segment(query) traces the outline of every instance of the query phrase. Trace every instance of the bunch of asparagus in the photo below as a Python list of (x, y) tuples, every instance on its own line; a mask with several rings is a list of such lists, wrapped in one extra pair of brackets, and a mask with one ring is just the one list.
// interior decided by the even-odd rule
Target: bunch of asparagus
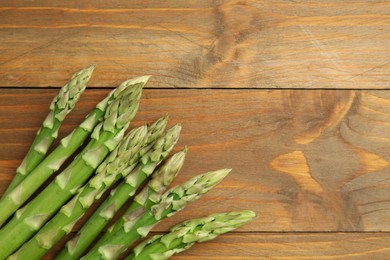
[[(60, 239), (71, 232), (76, 224), (90, 207), (106, 192), (110, 190), (109, 195), (93, 213), (73, 238), (68, 241), (64, 249), (57, 255), (58, 259), (114, 259), (145, 237), (157, 223), (181, 210), (189, 203), (199, 198), (222, 180), (231, 170), (225, 169), (210, 172), (196, 176), (182, 184), (166, 190), (181, 169), (187, 152), (187, 147), (168, 158), (179, 138), (181, 126), (176, 125), (165, 131), (169, 116), (163, 116), (152, 124), (132, 129), (128, 134), (124, 134), (137, 111), (143, 88), (150, 77), (144, 76), (125, 81), (115, 89), (88, 114), (84, 120), (49, 153), (49, 149), (56, 137), (62, 122), (75, 106), (91, 77), (94, 67), (92, 66), (74, 74), (70, 81), (61, 89), (50, 105), (50, 110), (21, 165), (17, 168), (15, 177), (0, 200), (0, 259), (38, 259), (45, 255)], [(250, 211), (215, 214), (204, 218), (187, 221), (173, 228), (169, 234), (154, 237), (143, 242), (132, 250), (127, 259), (165, 259), (190, 247), (196, 242), (203, 242), (236, 228), (250, 221), (256, 215)], [(119, 209), (133, 198), (133, 202), (101, 238), (97, 239), (99, 234), (118, 213)], [(43, 183), (52, 176), (54, 180), (43, 188)], [(136, 191), (145, 183), (144, 188), (136, 195)], [(73, 156), (73, 160), (67, 164), (68, 159)], [(84, 148), (76, 153), (80, 146)]]

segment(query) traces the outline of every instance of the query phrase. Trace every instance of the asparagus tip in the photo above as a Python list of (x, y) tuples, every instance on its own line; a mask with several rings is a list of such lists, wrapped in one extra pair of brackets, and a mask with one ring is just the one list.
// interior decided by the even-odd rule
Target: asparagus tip
[(136, 85), (138, 85), (136, 89), (140, 90), (141, 89), (142, 89), (147, 82), (149, 80), (150, 76), (140, 76), (142, 77), (138, 77), (130, 79), (129, 79), (123, 82), (115, 89), (114, 89), (110, 95), (111, 95), (115, 98), (120, 95), (122, 95), (121, 93), (125, 91), (129, 92), (133, 92), (132, 88), (131, 87), (129, 91), (128, 88), (128, 87)]
[(213, 179), (218, 182), (224, 178), (230, 173), (232, 169), (222, 169), (218, 170), (210, 173), (213, 175)]
[(93, 64), (91, 65), (85, 69), (88, 71), (92, 71), (97, 67)]
[(90, 65), (89, 67), (83, 69), (74, 75), (80, 76), (81, 74), (82, 76), (82, 78), (85, 82), (89, 80), (95, 68), (95, 66), (94, 65)]
[(135, 145), (138, 144), (138, 143), (143, 141), (144, 137), (147, 135), (148, 129), (146, 125), (144, 125), (134, 129), (128, 133), (128, 135), (124, 138), (131, 140), (133, 140), (133, 144), (131, 145)]
[(169, 119), (168, 115), (165, 115), (161, 117), (154, 122), (150, 127), (150, 129), (155, 129), (153, 128), (161, 129), (165, 128), (167, 124)]
[(168, 122), (168, 117), (164, 116), (163, 116), (150, 125), (148, 129), (149, 133), (149, 135), (147, 143), (149, 143), (156, 139), (162, 135), (165, 129)]
[[(205, 242), (213, 239), (222, 234), (233, 230), (251, 221), (255, 215), (255, 213), (249, 210), (244, 210), (240, 211), (223, 213), (216, 213), (202, 218), (187, 220), (171, 228), (168, 234), (155, 236), (148, 240), (143, 241), (133, 249), (131, 256), (141, 260), (146, 254), (147, 250), (143, 251), (147, 247), (151, 247), (155, 244), (159, 244), (161, 251), (155, 253), (152, 255), (165, 259), (172, 255), (183, 251), (191, 247), (196, 242)], [(182, 243), (173, 245), (172, 241), (180, 241)]]
[(138, 77), (131, 79), (130, 79), (125, 82), (129, 85), (139, 84), (139, 83), (143, 84), (143, 85), (147, 83), (151, 76), (152, 75), (145, 75), (143, 76)]
[(180, 169), (183, 163), (184, 163), (184, 159), (187, 152), (187, 149), (185, 148), (183, 149), (172, 156), (171, 159), (172, 159), (174, 164), (179, 165), (180, 165)]
[(170, 130), (170, 131), (175, 132), (180, 132), (182, 128), (181, 124), (175, 124)]
[(169, 141), (167, 142), (171, 144), (176, 144), (179, 138), (181, 130), (181, 126), (180, 125), (176, 125), (174, 126), (168, 130), (165, 136), (165, 139), (166, 137)]

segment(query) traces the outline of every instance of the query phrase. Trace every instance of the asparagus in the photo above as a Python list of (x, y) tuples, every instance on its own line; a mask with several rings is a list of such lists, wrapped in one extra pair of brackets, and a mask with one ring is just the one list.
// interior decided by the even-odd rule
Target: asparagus
[[(59, 169), (62, 164), (71, 156), (90, 134), (95, 128), (98, 123), (105, 117), (109, 120), (108, 115), (109, 111), (105, 113), (106, 109), (110, 108), (111, 109), (118, 105), (118, 101), (117, 100), (124, 91), (128, 91), (137, 86), (141, 85), (141, 88), (150, 77), (144, 76), (123, 82), (119, 87), (115, 89), (102, 101), (95, 108), (85, 119), (81, 124), (72, 131), (69, 135), (62, 139), (60, 145), (41, 162), (28, 176), (7, 195), (2, 197), (0, 201), (0, 226), (37, 190), (50, 176), (52, 174)], [(103, 124), (99, 124), (99, 127), (96, 128), (95, 135), (96, 135)], [(134, 93), (138, 95), (138, 87), (136, 87)]]
[(218, 183), (230, 172), (229, 168), (216, 171), (193, 177), (188, 181), (181, 185), (176, 186), (166, 192), (160, 196), (159, 193), (153, 193), (147, 198), (144, 196), (133, 203), (125, 213), (123, 217), (118, 220), (108, 231), (94, 246), (89, 253), (84, 256), (82, 260), (103, 259), (115, 259), (131, 245), (137, 240), (147, 235), (154, 225), (163, 219), (171, 216), (185, 207), (190, 202), (199, 198)]
[(13, 259), (38, 258), (44, 255), (61, 237), (70, 232), (73, 226), (82, 216), (91, 204), (103, 194), (120, 176), (125, 177), (134, 167), (136, 162), (139, 158), (139, 149), (147, 146), (162, 134), (167, 123), (168, 117), (164, 116), (151, 125), (148, 131), (146, 126), (132, 130), (121, 142), (99, 167), (96, 172), (97, 173), (83, 188), (79, 190), (77, 195), (69, 202), (43, 227), (39, 231), (32, 239), (26, 243), (13, 255)]
[(17, 168), (15, 176), (10, 184), (4, 194), (7, 194), (15, 188), (25, 177), (28, 174), (43, 160), (50, 146), (57, 136), (60, 125), (67, 115), (72, 110), (84, 91), (94, 69), (93, 65), (74, 74), (69, 82), (61, 88), (58, 94), (53, 100), (50, 105), (50, 111), (46, 118), (43, 122), (41, 127), (38, 131), (36, 136), (27, 154), (18, 168)]
[(169, 153), (173, 148), (179, 137), (181, 127), (177, 125), (168, 130), (166, 134), (153, 143), (153, 147), (148, 151), (142, 151), (142, 156), (137, 166), (115, 190), (110, 193), (110, 195), (93, 214), (79, 231), (76, 236), (69, 241), (57, 257), (57, 259), (79, 259), (88, 247), (113, 217), (117, 211), (121, 208), (130, 197), (133, 196), (137, 189), (149, 175), (151, 175), (154, 170)]
[(115, 101), (112, 102), (107, 108), (104, 115), (104, 120), (96, 126), (91, 135), (92, 140), (88, 144), (65, 170), (56, 177), (54, 181), (47, 186), (42, 192), (24, 207), (19, 210), (7, 225), (0, 230), (0, 259), (4, 258), (14, 251), (29, 238), (71, 197), (77, 192), (78, 188), (84, 184), (97, 167), (104, 159), (108, 153), (114, 149), (123, 136), (126, 130), (129, 125), (129, 121), (135, 116), (142, 90), (143, 84), (135, 84), (132, 88), (128, 88), (120, 93)]
[(155, 236), (150, 239), (143, 242), (134, 248), (130, 254), (125, 260), (162, 260), (167, 259), (173, 255), (184, 251), (190, 248), (197, 242), (205, 242), (214, 239), (219, 235), (233, 230), (251, 221), (255, 217), (255, 213), (248, 210), (234, 212), (213, 214), (203, 218), (189, 220), (173, 227), (168, 234)]
[(83, 215), (90, 206), (121, 176), (129, 172), (137, 159), (138, 150), (142, 147), (147, 135), (147, 127), (143, 126), (132, 130), (120, 143), (98, 168), (95, 176), (89, 180), (89, 182), (80, 189), (70, 202), (64, 205), (56, 215), (40, 229), (38, 233), (21, 247), (16, 253), (12, 255), (12, 259), (37, 259), (41, 257), (57, 242), (65, 235), (71, 231), (74, 225)]

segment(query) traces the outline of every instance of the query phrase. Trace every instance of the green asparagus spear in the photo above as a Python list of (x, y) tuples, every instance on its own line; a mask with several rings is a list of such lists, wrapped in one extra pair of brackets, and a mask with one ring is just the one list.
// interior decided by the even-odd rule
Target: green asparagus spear
[(108, 231), (94, 246), (89, 253), (84, 256), (82, 260), (109, 259), (115, 259), (130, 246), (139, 239), (146, 236), (153, 227), (156, 224), (163, 219), (171, 216), (185, 207), (190, 202), (199, 198), (218, 183), (229, 173), (229, 169), (224, 169), (193, 177), (188, 181), (169, 190), (160, 196), (159, 193), (153, 193), (147, 198), (144, 197), (135, 201), (125, 213), (123, 217), (118, 220)]
[(50, 105), (50, 111), (38, 132), (27, 154), (18, 168), (17, 168), (15, 176), (10, 184), (4, 194), (7, 194), (15, 188), (25, 177), (28, 174), (43, 160), (50, 146), (57, 136), (59, 127), (67, 115), (72, 110), (84, 91), (94, 69), (93, 65), (74, 74), (69, 82), (61, 88), (58, 94), (53, 100)]
[(61, 237), (70, 232), (73, 226), (82, 216), (93, 201), (99, 198), (120, 176), (125, 177), (134, 167), (139, 157), (139, 148), (146, 147), (162, 134), (167, 123), (168, 117), (164, 116), (151, 125), (146, 133), (147, 126), (132, 130), (121, 142), (99, 167), (96, 172), (97, 174), (83, 188), (79, 190), (78, 194), (59, 211), (46, 225), (42, 227), (36, 235), (22, 246), (16, 253), (12, 255), (12, 259), (38, 258), (44, 255)]
[(251, 221), (255, 217), (255, 213), (248, 210), (234, 212), (213, 214), (203, 218), (189, 220), (173, 227), (168, 234), (155, 236), (150, 239), (143, 242), (134, 248), (130, 254), (125, 260), (163, 260), (167, 259), (173, 255), (184, 251), (190, 248), (197, 242), (205, 242), (213, 239), (222, 234), (233, 230)]
[(114, 102), (124, 90), (132, 89), (134, 86), (143, 85), (146, 83), (149, 78), (145, 76), (123, 82), (119, 87), (114, 90), (102, 101), (95, 108), (85, 119), (81, 124), (77, 127), (66, 137), (62, 139), (60, 145), (52, 152), (18, 185), (7, 195), (2, 197), (0, 201), (0, 225), (1, 225), (43, 184), (54, 172), (58, 170), (63, 163), (71, 156), (90, 134), (98, 123), (104, 118), (106, 109), (115, 105)]
[(147, 136), (147, 127), (143, 126), (132, 130), (109, 155), (96, 171), (96, 175), (91, 178), (88, 183), (81, 188), (73, 198), (73, 199), (63, 206), (59, 212), (48, 222), (40, 229), (38, 233), (21, 247), (16, 253), (12, 255), (12, 259), (38, 259), (44, 255), (49, 249), (65, 235), (71, 231), (74, 225), (83, 215), (90, 206), (114, 183), (122, 176), (129, 172), (137, 159), (138, 150), (141, 148)]
[(128, 126), (131, 119), (135, 116), (141, 95), (143, 84), (136, 84), (133, 86), (123, 91), (118, 95), (117, 99), (108, 106), (105, 112), (104, 121), (97, 125), (91, 135), (91, 140), (88, 144), (65, 170), (56, 177), (54, 181), (47, 186), (42, 192), (24, 207), (19, 210), (6, 226), (0, 230), (0, 260), (13, 252), (35, 233), (60, 207), (68, 201), (86, 181), (103, 160), (109, 152), (113, 150), (122, 138)]
[(75, 259), (79, 259), (88, 247), (113, 217), (118, 210), (122, 207), (129, 198), (133, 196), (137, 189), (143, 182), (154, 170), (157, 166), (169, 153), (173, 148), (179, 137), (181, 127), (177, 125), (168, 130), (166, 134), (153, 143), (153, 147), (149, 150), (145, 149), (139, 163), (133, 171), (126, 177), (125, 181), (120, 184), (100, 206), (93, 214), (79, 231), (75, 237), (71, 239), (57, 257), (57, 259), (62, 259), (66, 260)]
[(167, 187), (173, 180), (176, 176), (180, 170), (184, 162), (185, 155), (187, 152), (186, 146), (182, 151), (175, 154), (155, 173), (152, 175), (152, 179), (148, 183), (142, 190), (134, 199), (134, 203), (141, 205), (141, 206), (145, 204), (148, 199), (152, 200), (159, 198), (165, 191)]

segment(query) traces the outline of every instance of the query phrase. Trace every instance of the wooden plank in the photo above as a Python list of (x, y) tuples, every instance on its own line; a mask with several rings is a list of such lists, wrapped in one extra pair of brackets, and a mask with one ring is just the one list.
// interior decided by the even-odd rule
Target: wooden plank
[(148, 87), (157, 88), (329, 88), (378, 89), (389, 88), (390, 67), (388, 50), (390, 46), (389, 40), (390, 3), (385, 1), (320, 1), (251, 1), (247, 0), (215, 1), (115, 1), (95, 1), (92, 6), (89, 1), (68, 2), (23, 0), (14, 2), (8, 0), (0, 2), (0, 81), (2, 86), (59, 86), (64, 83), (72, 72), (90, 64), (97, 65), (96, 73), (91, 82), (91, 86), (102, 87), (112, 86), (128, 77), (143, 74), (155, 75)]
[[(214, 240), (204, 243), (195, 245), (187, 251), (173, 257), (172, 260), (189, 259), (269, 259), (297, 260), (304, 259), (373, 259), (388, 259), (390, 256), (390, 233), (286, 233), (229, 233), (221, 236)], [(52, 259), (55, 254), (60, 251), (60, 247), (57, 247), (48, 254), (45, 259)]]
[[(170, 125), (181, 122), (183, 129), (178, 148), (188, 145), (189, 152), (185, 166), (174, 184), (181, 182), (196, 174), (206, 171), (229, 167), (234, 169), (228, 177), (212, 191), (180, 213), (172, 220), (168, 220), (158, 226), (156, 230), (163, 231), (174, 224), (185, 219), (206, 215), (216, 211), (225, 211), (243, 209), (252, 209), (259, 215), (251, 224), (244, 227), (243, 231), (390, 231), (389, 209), (390, 201), (389, 176), (390, 148), (390, 91), (274, 90), (184, 90), (145, 90), (139, 111), (132, 127), (151, 122), (167, 112), (171, 115)], [(56, 91), (52, 89), (1, 89), (0, 96), (0, 192), (4, 191), (34, 136), (46, 113), (48, 105)], [(75, 109), (66, 120), (61, 135), (69, 132), (96, 103), (104, 97), (109, 90), (87, 90)]]
[(244, 233), (240, 234), (227, 234), (218, 238), (217, 240), (202, 244), (198, 244), (186, 252), (171, 259), (295, 259), (384, 259), (390, 257), (390, 249), (389, 234), (339, 234), (335, 233), (325, 234), (306, 233), (300, 234), (261, 234)]

